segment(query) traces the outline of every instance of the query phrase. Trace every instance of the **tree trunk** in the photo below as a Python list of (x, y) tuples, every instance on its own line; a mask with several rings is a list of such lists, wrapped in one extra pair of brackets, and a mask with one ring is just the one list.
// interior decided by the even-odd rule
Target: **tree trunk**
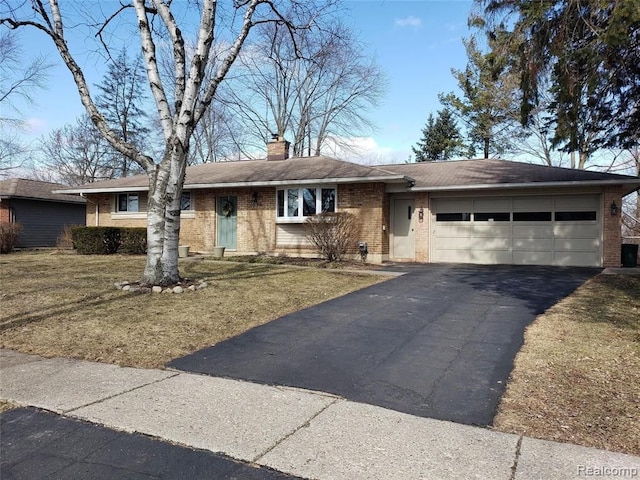
[(178, 140), (167, 142), (175, 148), (165, 154), (165, 157), (155, 170), (148, 173), (149, 179), (149, 190), (147, 211), (147, 255), (145, 268), (140, 284), (147, 286), (157, 285), (166, 286), (179, 282), (180, 278), (178, 266), (178, 252), (180, 225), (180, 201), (185, 173), (186, 157), (186, 150)]

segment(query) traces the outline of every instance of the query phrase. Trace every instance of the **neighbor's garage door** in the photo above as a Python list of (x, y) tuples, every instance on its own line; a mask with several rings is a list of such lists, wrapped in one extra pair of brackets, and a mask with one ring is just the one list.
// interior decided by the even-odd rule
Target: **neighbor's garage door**
[(431, 208), (432, 216), (432, 227), (431, 258), (433, 262), (445, 262), (495, 264), (522, 264), (596, 266), (602, 266), (602, 221), (599, 195), (488, 197), (482, 198), (432, 198)]

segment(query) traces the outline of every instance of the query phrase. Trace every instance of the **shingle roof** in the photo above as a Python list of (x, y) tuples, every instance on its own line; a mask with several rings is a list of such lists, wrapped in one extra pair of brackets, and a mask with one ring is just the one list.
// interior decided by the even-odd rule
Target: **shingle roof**
[[(322, 157), (303, 157), (277, 161), (268, 161), (264, 160), (209, 163), (186, 168), (185, 188), (198, 188), (237, 185), (267, 185), (312, 182), (333, 182), (340, 183), (364, 181), (407, 182), (402, 174), (387, 171), (382, 168), (371, 167), (321, 156)], [(147, 189), (148, 181), (146, 174), (94, 183), (76, 188), (69, 188), (65, 190), (74, 192), (107, 191), (125, 190), (129, 188)]]
[[(640, 187), (640, 178), (629, 176), (539, 165), (495, 159), (491, 159), (367, 166), (321, 156), (315, 157), (292, 158), (280, 161), (268, 161), (264, 160), (211, 163), (187, 168), (185, 188), (209, 188), (227, 186), (243, 186), (277, 185), (318, 182), (349, 183), (372, 181), (406, 184), (408, 190), (420, 191), (443, 190), (457, 190), (475, 188), (512, 188), (530, 186), (593, 184), (610, 184), (623, 185), (626, 194)], [(148, 188), (148, 180), (145, 174), (137, 176), (111, 180), (63, 190), (68, 193), (111, 191), (144, 190)]]
[(414, 179), (416, 188), (487, 185), (533, 183), (578, 182), (599, 181), (632, 179), (639, 180), (635, 177), (575, 169), (555, 167), (496, 159), (483, 159), (479, 160), (467, 160), (408, 164), (398, 165), (387, 165), (383, 167), (390, 171), (404, 174)]
[(0, 198), (19, 198), (41, 200), (70, 203), (85, 203), (86, 199), (73, 195), (54, 193), (52, 192), (69, 187), (60, 184), (20, 178), (13, 178), (0, 181)]

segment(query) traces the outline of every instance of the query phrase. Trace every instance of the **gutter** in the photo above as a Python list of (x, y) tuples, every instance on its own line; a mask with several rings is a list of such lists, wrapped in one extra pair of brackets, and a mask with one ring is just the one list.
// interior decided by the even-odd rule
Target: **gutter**
[[(238, 182), (198, 183), (185, 183), (183, 189), (188, 190), (214, 188), (228, 188), (251, 187), (300, 185), (336, 184), (347, 183), (365, 183), (370, 182), (401, 183), (405, 182), (412, 183), (413, 179), (404, 175), (397, 174), (392, 176), (356, 177), (342, 177), (301, 180), (276, 180), (272, 181)], [(87, 189), (73, 189), (57, 190), (53, 193), (77, 194), (84, 195), (82, 194), (117, 193), (136, 191), (148, 191), (149, 186), (140, 186), (115, 187), (99, 189), (95, 188)]]
[(456, 185), (446, 186), (420, 187), (411, 187), (408, 191), (420, 192), (457, 191), (484, 190), (503, 190), (527, 188), (579, 187), (600, 186), (626, 186), (638, 185), (622, 195), (625, 196), (635, 191), (640, 190), (640, 179), (636, 180), (627, 179), (627, 181), (613, 180), (574, 181), (546, 182), (527, 182), (499, 184)]

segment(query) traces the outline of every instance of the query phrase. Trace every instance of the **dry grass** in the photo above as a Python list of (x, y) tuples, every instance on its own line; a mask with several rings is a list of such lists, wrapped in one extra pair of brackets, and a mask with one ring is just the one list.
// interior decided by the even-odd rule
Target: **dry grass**
[(511, 378), (494, 422), (495, 429), (545, 439), (573, 443), (632, 454), (640, 455), (640, 276), (599, 275), (579, 288), (576, 292), (541, 315), (526, 331), (524, 346), (517, 356)]
[(0, 413), (16, 408), (19, 406), (9, 401), (4, 400), (0, 400)]
[(281, 316), (381, 281), (381, 277), (338, 271), (287, 268), (267, 265), (208, 262), (186, 262), (181, 264), (181, 274), (190, 278), (205, 280), (210, 284), (207, 289), (181, 294), (135, 294), (119, 291), (114, 286), (115, 282), (138, 279), (142, 272), (145, 258), (124, 256), (83, 256), (46, 253), (21, 253), (0, 256), (0, 270), (2, 277), (0, 324), (0, 346), (7, 348), (48, 357), (61, 356), (138, 367), (160, 367), (170, 360), (214, 344)]

